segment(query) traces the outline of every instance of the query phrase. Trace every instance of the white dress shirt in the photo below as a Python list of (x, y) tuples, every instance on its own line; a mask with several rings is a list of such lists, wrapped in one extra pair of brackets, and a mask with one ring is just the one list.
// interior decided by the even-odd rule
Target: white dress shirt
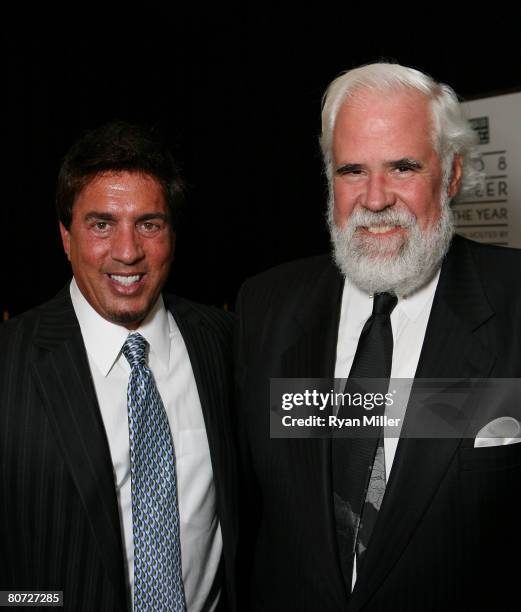
[[(393, 350), (390, 389), (393, 389), (392, 379), (402, 379), (395, 386), (399, 388), (399, 403), (393, 410), (392, 416), (400, 418), (402, 424), (412, 384), (418, 364), (433, 300), (439, 277), (439, 271), (428, 284), (408, 298), (400, 298), (390, 317), (393, 335)], [(342, 298), (335, 370), (335, 378), (347, 378), (351, 368), (362, 329), (365, 323), (372, 313), (373, 298), (356, 287), (346, 277)], [(388, 482), (399, 440), (396, 436), (384, 438), (384, 445), (386, 480)], [(356, 559), (355, 557), (352, 586), (356, 583)]]
[[(167, 414), (175, 449), (183, 580), (187, 605), (190, 612), (215, 610), (221, 590), (211, 591), (222, 554), (222, 536), (216, 513), (213, 475), (207, 436), (197, 388), (185, 343), (174, 319), (165, 307), (161, 296), (137, 330), (150, 344), (148, 364), (153, 374)], [(121, 350), (129, 332), (125, 327), (109, 322), (98, 314), (86, 300), (73, 279), (69, 290), (81, 330), (111, 454), (127, 567), (127, 574), (133, 600), (134, 566), (127, 394), (130, 367)]]

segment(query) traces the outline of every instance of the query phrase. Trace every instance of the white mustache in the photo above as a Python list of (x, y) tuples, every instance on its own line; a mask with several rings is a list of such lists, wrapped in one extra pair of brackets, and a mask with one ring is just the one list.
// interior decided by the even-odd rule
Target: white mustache
[(378, 212), (374, 212), (363, 208), (357, 208), (352, 213), (347, 220), (347, 224), (349, 228), (366, 227), (373, 225), (383, 225), (400, 226), (406, 228), (414, 226), (417, 222), (416, 218), (411, 212), (404, 210), (397, 210), (389, 208)]

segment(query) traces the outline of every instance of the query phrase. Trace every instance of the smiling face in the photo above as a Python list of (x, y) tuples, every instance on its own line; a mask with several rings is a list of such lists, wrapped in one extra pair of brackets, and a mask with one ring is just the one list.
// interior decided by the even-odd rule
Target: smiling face
[[(355, 210), (364, 209), (376, 213), (391, 209), (413, 215), (422, 231), (432, 227), (440, 217), (440, 205), (442, 193), (442, 172), (441, 161), (433, 143), (432, 116), (429, 99), (419, 92), (406, 90), (383, 92), (362, 91), (352, 100), (342, 106), (336, 118), (333, 142), (334, 184), (334, 222), (341, 227)], [(386, 225), (376, 222), (368, 226), (361, 226), (358, 231), (369, 235), (376, 241), (385, 241), (393, 235), (399, 234), (402, 241), (407, 239), (408, 230), (398, 225)], [(448, 194), (451, 198), (457, 190), (457, 181), (453, 180)]]
[(74, 202), (71, 226), (67, 230), (60, 222), (60, 228), (64, 249), (71, 264), (74, 276), (80, 290), (92, 307), (105, 319), (132, 329), (137, 329), (156, 301), (167, 279), (174, 250), (174, 235), (168, 217), (167, 207), (160, 184), (153, 177), (137, 173), (122, 172), (98, 175), (84, 187)]
[(435, 267), (443, 259), (452, 231), (447, 199), (456, 194), (461, 176), (461, 159), (455, 158), (449, 182), (443, 180), (442, 164), (433, 142), (432, 116), (429, 99), (418, 91), (404, 89), (397, 91), (379, 91), (361, 90), (341, 107), (336, 119), (333, 137), (333, 173), (330, 216), (330, 225), (338, 264), (362, 288), (371, 292), (392, 290), (401, 285), (401, 289), (409, 291), (425, 282), (431, 273), (418, 258)]

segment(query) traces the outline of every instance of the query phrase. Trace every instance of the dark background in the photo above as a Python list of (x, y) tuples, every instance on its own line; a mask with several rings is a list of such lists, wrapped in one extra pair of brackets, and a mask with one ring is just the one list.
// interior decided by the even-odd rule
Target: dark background
[(211, 12), (172, 5), (169, 9), (141, 8), (139, 12), (108, 15), (106, 11), (62, 14), (21, 15), (3, 25), (8, 50), (4, 53), (4, 117), (5, 155), (1, 212), (2, 250), (0, 308), (13, 316), (52, 297), (71, 276), (61, 248), (52, 198), (61, 157), (83, 131), (115, 118), (157, 126), (166, 137), (189, 185), (188, 202), (178, 234), (176, 257), (168, 288), (184, 297), (231, 308), (242, 280), (279, 262), (328, 250), (328, 239), (324, 224), (325, 192), (318, 143), (321, 95), (329, 82), (342, 71), (359, 64), (388, 58), (415, 67), (449, 84), (464, 98), (521, 89), (518, 35), (507, 31), (508, 22), (517, 27), (518, 20), (493, 13), (466, 15), (456, 25), (453, 16), (422, 7), (422, 15), (415, 17), (419, 7), (399, 5), (384, 14), (376, 7), (321, 3), (314, 9), (220, 8)]

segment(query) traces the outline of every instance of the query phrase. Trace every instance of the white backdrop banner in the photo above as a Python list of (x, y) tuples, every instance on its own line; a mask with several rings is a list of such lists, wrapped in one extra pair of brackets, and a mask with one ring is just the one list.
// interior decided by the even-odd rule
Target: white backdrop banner
[(454, 203), (454, 210), (457, 233), (478, 241), (521, 248), (521, 92), (503, 95), (468, 101), (463, 104), (466, 114), (479, 137), (479, 147), (482, 157), (481, 169), (485, 175), (484, 185)]

